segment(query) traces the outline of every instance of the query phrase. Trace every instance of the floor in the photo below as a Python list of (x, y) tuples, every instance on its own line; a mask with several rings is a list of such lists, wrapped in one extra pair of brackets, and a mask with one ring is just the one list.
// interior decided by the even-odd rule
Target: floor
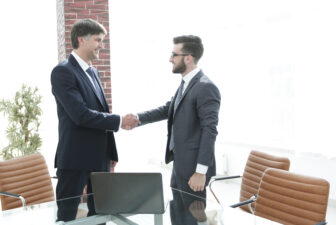
[[(239, 200), (240, 188), (240, 183), (238, 182), (226, 181), (217, 181), (212, 184), (212, 190), (214, 191), (222, 205), (226, 205), (228, 206), (235, 203)], [(336, 224), (336, 201), (334, 201), (336, 200), (330, 201), (328, 206), (326, 220), (329, 224)], [(208, 188), (208, 192), (207, 194), (208, 198), (212, 198), (215, 200)]]

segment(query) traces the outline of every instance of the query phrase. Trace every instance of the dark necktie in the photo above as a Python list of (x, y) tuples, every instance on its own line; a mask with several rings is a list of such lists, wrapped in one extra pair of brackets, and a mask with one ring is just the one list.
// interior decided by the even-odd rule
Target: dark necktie
[(103, 100), (104, 98), (99, 85), (96, 79), (93, 69), (90, 66), (86, 71), (90, 76), (91, 77), (94, 84), (95, 90), (96, 93), (98, 97), (102, 104), (104, 102)]
[[(176, 110), (176, 109), (182, 98), (184, 83), (184, 81), (183, 78), (179, 87), (178, 91), (174, 104), (174, 115)], [(172, 150), (174, 149), (174, 138), (173, 125), (172, 127), (170, 141), (169, 145), (169, 149)]]
[(177, 107), (181, 100), (183, 92), (184, 80), (182, 79), (181, 83), (178, 90), (177, 96), (175, 100), (174, 107), (174, 112), (175, 112)]

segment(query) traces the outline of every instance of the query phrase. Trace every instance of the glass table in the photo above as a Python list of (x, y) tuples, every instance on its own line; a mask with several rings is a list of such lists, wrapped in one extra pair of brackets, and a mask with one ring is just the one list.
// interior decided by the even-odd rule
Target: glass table
[[(165, 192), (166, 197), (169, 196), (166, 205), (166, 211), (162, 214), (122, 214), (104, 215), (100, 214), (91, 216), (87, 216), (88, 210), (86, 201), (90, 198), (94, 198), (93, 194), (39, 204), (4, 211), (0, 213), (0, 224), (9, 225), (47, 225), (51, 224), (68, 225), (90, 225), (107, 223), (109, 225), (182, 225), (234, 225), (238, 224), (251, 225), (276, 225), (278, 223), (259, 217), (250, 214), (243, 211), (238, 208), (234, 209), (227, 206), (222, 206), (214, 200), (201, 198), (176, 189), (167, 189)], [(58, 215), (60, 211), (59, 207), (63, 205), (71, 204), (77, 202), (76, 209), (77, 213), (76, 218), (66, 222), (61, 221), (57, 221)]]
[[(101, 224), (107, 222), (107, 224), (130, 225), (159, 225), (178, 224), (176, 225), (207, 224), (211, 225), (218, 224), (221, 206), (214, 201), (204, 199), (176, 189), (170, 189), (169, 199), (166, 204), (166, 211), (162, 214), (124, 214), (102, 215), (100, 214), (91, 216), (87, 216), (88, 211), (86, 202), (88, 198), (92, 197), (94, 198), (93, 194), (66, 199), (28, 206), (4, 211), (0, 213), (0, 224), (13, 225), (18, 225), (22, 224), (31, 225), (37, 225), (41, 224), (45, 225), (49, 224), (82, 225)], [(62, 205), (72, 204), (73, 202), (77, 202), (78, 206), (76, 218), (67, 222), (57, 221), (57, 216)]]

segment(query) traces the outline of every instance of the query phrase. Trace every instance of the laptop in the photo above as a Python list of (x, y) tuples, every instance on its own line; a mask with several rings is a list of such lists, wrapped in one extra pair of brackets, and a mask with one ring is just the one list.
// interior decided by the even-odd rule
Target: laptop
[(93, 172), (91, 175), (91, 180), (94, 197), (95, 209), (97, 213), (102, 214), (160, 214), (164, 213), (166, 206), (163, 194), (162, 177), (161, 173), (120, 173), (98, 172)]

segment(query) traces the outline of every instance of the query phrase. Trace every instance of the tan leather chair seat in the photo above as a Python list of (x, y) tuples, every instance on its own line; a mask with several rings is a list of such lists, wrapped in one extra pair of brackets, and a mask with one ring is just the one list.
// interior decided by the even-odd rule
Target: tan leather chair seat
[(327, 208), (329, 192), (329, 182), (324, 179), (301, 175), (278, 169), (267, 169), (262, 178), (258, 192), (258, 196), (255, 205), (255, 214), (262, 217), (287, 225), (312, 225), (325, 220)]
[[(44, 158), (40, 153), (30, 155), (0, 162), (0, 191), (2, 191), (21, 195), (25, 200), (27, 205), (29, 205), (46, 202), (55, 200), (54, 193), (49, 172)], [(23, 206), (19, 199), (5, 196), (0, 196), (1, 200), (2, 210), (7, 210)]]

